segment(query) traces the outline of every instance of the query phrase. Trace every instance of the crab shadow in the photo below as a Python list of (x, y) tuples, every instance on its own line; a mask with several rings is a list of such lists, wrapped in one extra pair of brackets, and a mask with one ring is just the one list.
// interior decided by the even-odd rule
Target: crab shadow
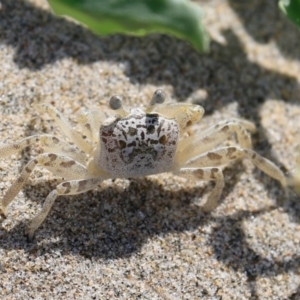
[[(77, 196), (59, 197), (42, 226), (37, 231), (36, 239), (29, 244), (23, 232), (29, 220), (17, 224), (9, 233), (0, 228), (2, 248), (23, 249), (29, 254), (40, 255), (57, 250), (63, 255), (80, 255), (88, 259), (117, 259), (121, 257), (129, 257), (139, 252), (142, 246), (150, 239), (156, 236), (163, 236), (169, 233), (177, 233), (194, 230), (209, 223), (215, 224), (207, 244), (212, 248), (215, 258), (236, 271), (243, 272), (247, 276), (249, 288), (253, 299), (257, 299), (256, 288), (256, 279), (263, 277), (270, 277), (295, 271), (300, 267), (300, 255), (280, 260), (263, 257), (255, 252), (247, 241), (243, 228), (243, 221), (266, 213), (277, 208), (275, 206), (255, 211), (238, 211), (233, 214), (225, 216), (215, 216), (203, 213), (200, 206), (193, 201), (210, 192), (210, 186), (174, 190), (166, 188), (164, 184), (157, 182), (151, 178), (130, 179), (129, 184), (124, 188), (121, 180), (116, 185), (120, 187), (115, 189), (115, 184), (106, 186), (97, 191), (92, 191)], [(55, 188), (57, 180), (30, 185), (26, 185), (23, 190), (25, 196), (42, 204), (49, 192)], [(295, 197), (285, 204), (287, 209), (292, 210), (296, 215), (300, 216), (300, 207)], [(238, 173), (230, 169), (225, 176), (233, 182), (238, 181)], [(234, 184), (225, 188), (222, 198), (231, 193)]]
[[(178, 189), (166, 189), (164, 184), (158, 183), (150, 178), (144, 178), (108, 180), (110, 184), (97, 190), (77, 195), (59, 196), (41, 228), (37, 230), (38, 235), (33, 241), (31, 246), (24, 233), (26, 226), (30, 220), (26, 220), (18, 224), (10, 231), (3, 234), (8, 238), (13, 236), (14, 242), (18, 240), (28, 249), (34, 248), (36, 241), (43, 239), (48, 240), (52, 237), (59, 237), (60, 242), (52, 244), (51, 249), (57, 248), (64, 251), (82, 255), (88, 258), (101, 257), (108, 259), (130, 256), (139, 251), (143, 244), (151, 237), (166, 234), (170, 232), (179, 232), (189, 229), (195, 229), (209, 220), (209, 214), (203, 213), (199, 204), (199, 199), (204, 195), (209, 193), (212, 187), (212, 183), (203, 184), (194, 188)], [(56, 178), (46, 182), (42, 179), (35, 182), (28, 182), (22, 190), (26, 199), (30, 199), (42, 205), (48, 194), (62, 181)], [(226, 186), (223, 191), (222, 199), (231, 193), (234, 186), (243, 170), (243, 166), (225, 171), (225, 178), (229, 179), (233, 184)], [(24, 157), (21, 161), (20, 171), (26, 165), (29, 159), (28, 151), (24, 151)], [(93, 246), (87, 246), (86, 241)], [(38, 232), (43, 233), (40, 237)], [(68, 243), (64, 244), (67, 239)]]

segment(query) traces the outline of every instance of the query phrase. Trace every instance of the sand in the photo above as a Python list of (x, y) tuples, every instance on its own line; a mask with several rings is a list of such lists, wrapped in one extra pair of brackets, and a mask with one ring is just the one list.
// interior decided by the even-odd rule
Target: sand
[[(98, 190), (75, 196), (59, 197), (43, 225), (37, 230), (35, 240), (30, 244), (24, 235), (25, 226), (39, 210), (46, 196), (61, 180), (42, 168), (37, 168), (9, 208), (7, 219), (3, 220), (0, 230), (0, 299), (300, 299), (300, 198), (291, 191), (288, 199), (279, 183), (257, 170), (249, 160), (230, 165), (225, 172), (226, 185), (218, 207), (210, 215), (201, 212), (201, 201), (205, 201), (213, 186), (209, 183), (190, 182), (170, 174), (162, 174), (145, 178), (106, 180)], [(54, 105), (76, 126), (76, 112), (82, 108), (105, 109), (111, 95), (121, 94), (127, 107), (147, 105), (154, 91), (159, 88), (164, 90), (169, 100), (200, 104), (205, 108), (206, 114), (199, 126), (199, 131), (219, 121), (233, 117), (245, 118), (255, 123), (258, 132), (253, 136), (253, 147), (257, 152), (273, 161), (287, 173), (292, 172), (297, 158), (296, 148), (300, 143), (300, 32), (278, 10), (276, 1), (252, 1), (242, 5), (240, 1), (208, 0), (199, 1), (206, 14), (204, 22), (211, 37), (211, 51), (204, 55), (198, 53), (186, 42), (160, 34), (140, 38), (117, 35), (109, 37), (98, 37), (80, 25), (53, 15), (44, 0), (0, 0), (0, 142), (8, 143), (41, 132), (61, 134), (46, 117), (42, 122), (30, 104), (42, 101)], [(0, 162), (0, 198), (29, 159), (40, 153), (41, 149), (38, 145)]]

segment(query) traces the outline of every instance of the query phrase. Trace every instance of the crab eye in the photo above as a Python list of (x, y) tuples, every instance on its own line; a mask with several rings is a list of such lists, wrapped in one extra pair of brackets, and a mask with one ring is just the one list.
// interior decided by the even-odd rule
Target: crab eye
[(150, 105), (151, 106), (155, 105), (156, 104), (160, 104), (164, 102), (165, 100), (165, 93), (160, 89), (159, 89), (155, 91), (151, 100)]
[(120, 96), (116, 95), (115, 95), (113, 96), (112, 96), (109, 102), (109, 105), (112, 110), (117, 110), (121, 108), (122, 106), (122, 98)]

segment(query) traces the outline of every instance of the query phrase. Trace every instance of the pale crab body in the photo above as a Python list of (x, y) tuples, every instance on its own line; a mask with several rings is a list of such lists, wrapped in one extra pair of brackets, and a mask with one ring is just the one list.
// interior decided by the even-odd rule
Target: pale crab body
[[(78, 116), (78, 122), (82, 130), (82, 134), (71, 127), (67, 120), (51, 105), (44, 104), (34, 107), (41, 113), (47, 112), (68, 140), (68, 142), (54, 135), (42, 134), (27, 137), (17, 142), (0, 145), (0, 158), (4, 158), (21, 150), (32, 144), (39, 143), (45, 152), (30, 160), (22, 171), (18, 178), (7, 191), (1, 201), (1, 212), (5, 217), (7, 208), (18, 193), (36, 166), (40, 165), (64, 179), (47, 197), (41, 210), (33, 219), (29, 225), (27, 231), (30, 240), (33, 236), (35, 231), (45, 219), (57, 197), (61, 195), (71, 195), (83, 193), (99, 186), (103, 180), (110, 178), (129, 178), (156, 174), (164, 172), (171, 172), (176, 175), (196, 180), (215, 181), (215, 186), (203, 207), (203, 211), (210, 211), (216, 207), (224, 186), (223, 167), (235, 160), (243, 158), (248, 158), (261, 170), (278, 181), (285, 187), (287, 181), (285, 176), (277, 166), (251, 149), (251, 140), (249, 132), (253, 132), (256, 128), (252, 123), (244, 120), (233, 119), (222, 121), (202, 132), (189, 130), (190, 126), (196, 124), (204, 114), (204, 109), (198, 105), (179, 103), (170, 103), (164, 104), (164, 95), (161, 90), (157, 90), (145, 110), (137, 109), (125, 110), (122, 106), (122, 102), (120, 96), (113, 96), (110, 101), (110, 107), (117, 113), (111, 117), (98, 110), (84, 112)], [(238, 143), (234, 146), (222, 146), (223, 142), (234, 134)]]
[(166, 118), (156, 113), (146, 113), (139, 109), (133, 109), (128, 116), (122, 118), (118, 116), (107, 121), (100, 127), (100, 150), (97, 151), (98, 155), (96, 161), (98, 166), (113, 178), (146, 176), (170, 171), (173, 163), (179, 138), (179, 126), (175, 120)]

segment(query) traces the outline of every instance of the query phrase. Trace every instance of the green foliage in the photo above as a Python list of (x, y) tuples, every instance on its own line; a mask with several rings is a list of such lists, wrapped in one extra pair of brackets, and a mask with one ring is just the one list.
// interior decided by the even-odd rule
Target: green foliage
[(279, 2), (279, 6), (284, 13), (285, 14), (286, 14), (288, 18), (292, 21), (300, 28), (300, 0), (280, 0)]
[(54, 12), (59, 15), (67, 15), (79, 21), (84, 24), (97, 34), (104, 35), (123, 33), (140, 36), (156, 32), (170, 34), (182, 39), (189, 41), (197, 50), (204, 52), (208, 50), (209, 44), (209, 39), (201, 22), (203, 15), (201, 8), (198, 5), (187, 0), (48, 0)]

